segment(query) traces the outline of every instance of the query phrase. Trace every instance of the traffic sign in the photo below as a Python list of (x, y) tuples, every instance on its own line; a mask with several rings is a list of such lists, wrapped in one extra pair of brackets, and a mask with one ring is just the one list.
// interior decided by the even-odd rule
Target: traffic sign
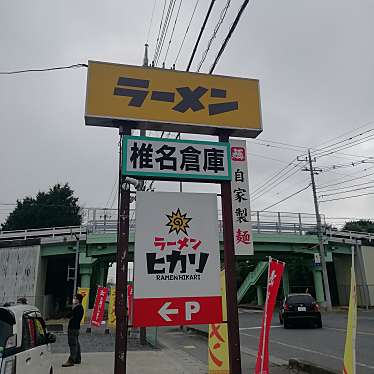
[(153, 68), (89, 61), (88, 68), (85, 121), (87, 125), (111, 127), (118, 127), (125, 124), (131, 127), (178, 132), (209, 134), (217, 134), (224, 129), (232, 136), (255, 137), (262, 131), (260, 104), (259, 84), (258, 80), (177, 71), (166, 69)]
[(208, 181), (227, 180), (231, 180), (231, 165), (229, 153), (229, 143), (167, 139), (147, 137), (125, 136), (123, 139), (123, 166), (122, 171), (123, 175), (149, 179), (192, 180)]
[(156, 192), (137, 192), (136, 233), (135, 239), (133, 321), (134, 327), (217, 323), (222, 321), (222, 301), (220, 293), (220, 266), (217, 201), (217, 196), (212, 194), (173, 193)]

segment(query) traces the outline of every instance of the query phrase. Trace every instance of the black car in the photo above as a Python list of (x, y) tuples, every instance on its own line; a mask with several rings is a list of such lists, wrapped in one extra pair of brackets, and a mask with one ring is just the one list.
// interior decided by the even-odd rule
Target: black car
[(313, 297), (309, 294), (305, 293), (301, 294), (302, 293), (296, 294), (290, 294), (283, 299), (280, 306), (279, 313), (279, 320), (281, 324), (283, 324), (284, 328), (288, 328), (292, 325), (298, 323), (308, 323), (312, 324), (318, 328), (322, 328), (322, 323), (321, 314), (319, 306)]

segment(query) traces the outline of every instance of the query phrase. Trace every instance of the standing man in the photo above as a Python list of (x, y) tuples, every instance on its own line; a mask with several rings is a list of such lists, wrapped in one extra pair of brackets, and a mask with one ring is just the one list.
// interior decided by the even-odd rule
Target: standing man
[(66, 363), (63, 364), (62, 367), (70, 367), (81, 363), (81, 353), (79, 341), (78, 339), (79, 335), (81, 321), (84, 314), (84, 310), (82, 304), (83, 296), (80, 294), (76, 294), (73, 300), (73, 308), (69, 316), (70, 318), (68, 326), (68, 343), (70, 350), (70, 355)]

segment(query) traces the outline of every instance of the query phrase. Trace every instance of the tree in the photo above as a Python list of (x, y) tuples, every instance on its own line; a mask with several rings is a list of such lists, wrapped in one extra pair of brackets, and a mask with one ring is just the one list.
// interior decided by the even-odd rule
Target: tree
[(50, 188), (48, 192), (38, 192), (35, 198), (31, 197), (26, 197), (22, 200), (18, 200), (15, 209), (11, 212), (2, 226), (2, 230), (17, 230), (53, 227), (75, 226), (81, 224), (82, 217), (80, 211), (80, 207), (78, 204), (78, 198), (74, 196), (74, 192), (67, 182), (63, 185), (57, 184)]
[(359, 221), (354, 221), (346, 222), (343, 228), (344, 231), (352, 231), (361, 232), (374, 233), (374, 221), (368, 220), (357, 220)]

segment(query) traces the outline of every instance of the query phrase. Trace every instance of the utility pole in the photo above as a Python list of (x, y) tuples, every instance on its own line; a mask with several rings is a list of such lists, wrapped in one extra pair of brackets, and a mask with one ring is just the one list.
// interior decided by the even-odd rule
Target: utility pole
[(309, 161), (309, 168), (302, 169), (305, 171), (310, 171), (311, 181), (312, 186), (314, 203), (315, 211), (317, 226), (317, 232), (319, 244), (319, 249), (321, 261), (323, 280), (326, 302), (326, 307), (327, 311), (331, 311), (332, 309), (331, 297), (327, 270), (325, 254), (323, 237), (321, 221), (317, 197), (314, 175), (317, 171), (322, 171), (313, 168), (311, 154), (308, 148), (308, 159), (302, 159), (298, 157), (298, 161)]

